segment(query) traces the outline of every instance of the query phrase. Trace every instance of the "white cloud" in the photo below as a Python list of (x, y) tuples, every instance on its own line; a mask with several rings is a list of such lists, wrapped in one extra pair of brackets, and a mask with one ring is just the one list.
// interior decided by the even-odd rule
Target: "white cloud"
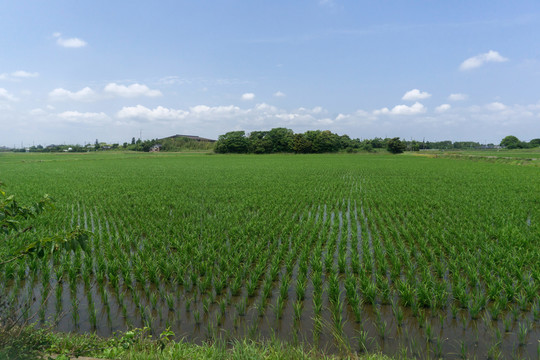
[(330, 125), (332, 125), (334, 122), (335, 121), (329, 118), (324, 118), (322, 119), (317, 120), (317, 124), (325, 126)]
[(282, 91), (278, 91), (274, 93), (273, 96), (276, 97), (284, 97), (286, 96), (285, 93), (281, 92)]
[(465, 70), (470, 70), (481, 66), (488, 62), (505, 62), (509, 60), (502, 56), (496, 51), (490, 50), (489, 52), (477, 55), (469, 58), (464, 61), (460, 66), (460, 70), (464, 71)]
[(260, 111), (270, 112), (274, 113), (278, 112), (278, 108), (274, 106), (266, 104), (267, 103), (260, 103), (262, 104), (258, 104), (255, 106), (255, 110)]
[(451, 107), (451, 105), (447, 104), (442, 104), (438, 106), (435, 109), (436, 112), (441, 113), (446, 111), (450, 109)]
[(132, 98), (140, 96), (153, 97), (157, 97), (163, 94), (158, 90), (149, 89), (146, 85), (134, 84), (128, 86), (111, 83), (105, 86), (102, 93), (98, 93), (88, 87), (87, 87), (75, 92), (61, 88), (55, 89), (49, 93), (49, 98), (56, 101), (63, 100), (88, 101), (94, 101), (104, 97), (104, 95), (115, 96), (126, 98)]
[(461, 93), (453, 93), (455, 94), (451, 94), (448, 96), (448, 100), (453, 101), (462, 101), (467, 99), (468, 97), (468, 95)]
[(74, 92), (61, 88), (57, 88), (49, 93), (49, 97), (51, 100), (62, 101), (66, 100), (85, 101), (92, 101), (97, 98), (97, 94), (89, 87), (86, 87), (78, 91)]
[(382, 115), (389, 114), (390, 112), (390, 110), (386, 107), (379, 109), (373, 111), (373, 114), (376, 115)]
[(105, 86), (104, 91), (106, 93), (122, 97), (130, 98), (139, 96), (156, 97), (163, 95), (159, 90), (153, 90), (144, 85), (138, 83), (127, 86), (123, 85), (119, 85), (115, 83), (110, 83)]
[(40, 73), (34, 72), (33, 73), (21, 70), (17, 70), (19, 71), (16, 71), (11, 74), (13, 77), (22, 78), (27, 78), (38, 77)]
[[(428, 109), (418, 102), (370, 111), (362, 110), (332, 114), (323, 107), (286, 109), (263, 103), (249, 103), (244, 107), (232, 105), (211, 106), (203, 104), (184, 108), (132, 106), (119, 106), (116, 112), (106, 114), (98, 110), (58, 112), (46, 105), (30, 107), (21, 114), (20, 121), (4, 121), (8, 127), (16, 127), (21, 134), (27, 133), (30, 128), (40, 134), (52, 131), (57, 137), (46, 141), (59, 142), (63, 141), (80, 142), (101, 138), (106, 140), (125, 141), (126, 133), (137, 133), (141, 129), (151, 138), (182, 132), (213, 138), (232, 130), (267, 130), (277, 127), (287, 127), (296, 132), (319, 129), (328, 130), (340, 134), (347, 134), (353, 138), (393, 137), (398, 136), (418, 139), (425, 136), (428, 140), (460, 139), (488, 141), (496, 143), (510, 132), (525, 140), (540, 129), (540, 102), (528, 105), (507, 105), (497, 101), (474, 106), (461, 107), (451, 102)], [(4, 112), (14, 111), (8, 107), (12, 102), (0, 102), (0, 108), (4, 107)], [(480, 139), (473, 134), (484, 134)]]
[(58, 32), (53, 34), (54, 37), (57, 38), (57, 44), (60, 46), (68, 48), (79, 48), (84, 47), (88, 44), (83, 40), (78, 38), (64, 38), (60, 35), (62, 34)]
[(188, 79), (181, 78), (178, 76), (167, 76), (160, 78), (158, 81), (159, 84), (168, 85), (188, 84), (192, 83), (192, 80)]
[(418, 114), (425, 113), (427, 110), (423, 104), (417, 102), (411, 106), (405, 105), (397, 105), (390, 110), (386, 107), (378, 110), (373, 111), (373, 115), (383, 115), (387, 114), (396, 115), (414, 115)]
[(182, 110), (169, 109), (161, 106), (159, 106), (154, 109), (150, 109), (142, 105), (138, 105), (133, 107), (124, 107), (115, 115), (121, 119), (135, 119), (152, 121), (161, 120), (180, 120), (185, 118), (188, 113)]
[(66, 111), (59, 114), (58, 113), (58, 117), (68, 122), (74, 123), (95, 124), (102, 124), (108, 121), (109, 117), (105, 113), (101, 112), (97, 113), (98, 112), (86, 112), (70, 111)]
[(132, 107), (124, 107), (115, 115), (123, 123), (135, 125), (132, 121), (141, 122), (159, 122), (172, 125), (179, 122), (184, 126), (188, 126), (204, 129), (210, 128), (224, 132), (236, 129), (251, 130), (269, 129), (275, 127), (302, 127), (306, 129), (318, 129), (335, 123), (337, 121), (326, 116), (327, 111), (319, 106), (312, 109), (300, 109), (287, 111), (265, 103), (261, 103), (252, 107), (244, 109), (234, 105), (218, 106), (199, 105), (190, 107), (186, 110), (165, 108), (160, 106), (153, 109), (140, 105)]
[(489, 104), (488, 104), (484, 107), (487, 107), (485, 108), (491, 111), (501, 111), (506, 109), (507, 107), (503, 104), (499, 102), (493, 102)]
[(422, 92), (418, 89), (414, 89), (407, 92), (403, 95), (402, 100), (411, 101), (413, 101), (425, 99), (431, 97), (431, 96), (432, 95), (427, 92)]
[(18, 98), (13, 95), (3, 88), (0, 88), (0, 100), (15, 101), (19, 100), (18, 99)]
[(29, 114), (35, 116), (44, 115), (48, 113), (44, 110), (40, 108), (36, 108), (29, 111)]
[(223, 106), (216, 106), (212, 107), (204, 105), (197, 105), (199, 106), (190, 107), (189, 110), (190, 110), (189, 114), (199, 116), (204, 118), (205, 117), (214, 115), (223, 116), (227, 115), (228, 116), (236, 114), (240, 114), (244, 112), (239, 107), (231, 105)]
[(241, 100), (253, 100), (255, 98), (255, 94), (253, 93), (244, 93), (241, 98), (243, 99)]
[(423, 104), (417, 102), (411, 106), (403, 105), (398, 105), (394, 107), (391, 111), (392, 114), (401, 115), (413, 115), (422, 113), (426, 113), (426, 109)]
[(21, 70), (20, 70), (9, 73), (4, 73), (0, 74), (0, 80), (9, 80), (16, 81), (21, 79), (28, 78), (38, 77), (40, 73), (34, 72), (29, 72)]

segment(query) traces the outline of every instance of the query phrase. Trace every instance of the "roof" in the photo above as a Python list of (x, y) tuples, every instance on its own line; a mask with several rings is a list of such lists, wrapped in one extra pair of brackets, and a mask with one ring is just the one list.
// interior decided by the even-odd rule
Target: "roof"
[(216, 140), (205, 138), (197, 136), (189, 135), (183, 135), (178, 134), (164, 138), (165, 139), (184, 138), (193, 139), (191, 140), (200, 141), (215, 142)]

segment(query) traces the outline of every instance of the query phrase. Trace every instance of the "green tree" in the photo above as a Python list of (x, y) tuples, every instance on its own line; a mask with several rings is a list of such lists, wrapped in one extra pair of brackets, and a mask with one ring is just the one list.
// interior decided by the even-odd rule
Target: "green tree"
[(538, 138), (530, 140), (529, 145), (531, 148), (538, 147), (540, 146), (540, 138)]
[(395, 154), (403, 153), (406, 148), (406, 144), (403, 140), (402, 142), (399, 137), (394, 137), (396, 138), (389, 139), (387, 142), (387, 150), (392, 153)]
[(314, 143), (314, 147), (317, 148), (317, 152), (321, 153), (338, 151), (339, 147), (340, 141), (339, 137), (335, 134), (334, 134), (327, 130), (318, 133), (317, 137), (315, 139)]
[(259, 154), (268, 153), (272, 152), (272, 144), (268, 136), (268, 131), (254, 131), (250, 133), (248, 140), (249, 140), (249, 152)]
[(418, 151), (420, 150), (420, 146), (418, 142), (414, 140), (413, 140), (410, 145), (410, 150), (413, 151)]
[(273, 128), (268, 132), (267, 136), (271, 144), (272, 148), (272, 152), (276, 153), (277, 152), (288, 152), (292, 151), (292, 144), (294, 133), (291, 129), (283, 128)]
[(522, 148), (523, 146), (521, 142), (516, 136), (510, 135), (502, 139), (500, 146), (502, 146), (508, 149), (513, 149)]
[(374, 139), (370, 140), (370, 142), (373, 148), (383, 148), (384, 146), (384, 140), (380, 138), (376, 137)]
[(215, 153), (247, 153), (249, 148), (249, 142), (245, 135), (245, 131), (233, 131), (219, 136), (215, 146)]
[(311, 141), (308, 140), (304, 134), (298, 133), (300, 134), (294, 134), (293, 139), (292, 146), (292, 150), (296, 153), (308, 153), (312, 152), (312, 145)]

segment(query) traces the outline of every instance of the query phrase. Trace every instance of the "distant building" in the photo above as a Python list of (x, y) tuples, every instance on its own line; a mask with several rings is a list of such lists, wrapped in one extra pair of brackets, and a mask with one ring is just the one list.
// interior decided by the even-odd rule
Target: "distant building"
[(162, 147), (162, 145), (160, 144), (156, 144), (154, 145), (150, 148), (149, 152), (160, 152), (160, 151)]

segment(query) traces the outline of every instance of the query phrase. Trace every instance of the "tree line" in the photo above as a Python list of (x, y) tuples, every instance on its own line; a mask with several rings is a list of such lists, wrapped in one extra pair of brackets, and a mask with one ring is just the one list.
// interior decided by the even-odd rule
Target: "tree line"
[(329, 131), (322, 131), (318, 130), (295, 134), (291, 129), (283, 128), (275, 128), (268, 131), (254, 131), (248, 134), (243, 131), (233, 131), (219, 136), (214, 149), (215, 153), (254, 153), (256, 154), (292, 152), (297, 153), (314, 153), (335, 152), (349, 147), (358, 149), (361, 145), (359, 141), (352, 140), (346, 135), (340, 136)]
[(0, 148), (0, 151), (39, 152), (81, 152), (111, 150), (126, 150), (147, 152), (157, 145), (161, 151), (192, 151), (196, 150), (209, 151), (213, 150), (217, 153), (252, 153), (256, 154), (275, 153), (327, 153), (343, 151), (350, 152), (366, 151), (371, 152), (377, 149), (386, 149), (393, 153), (399, 153), (404, 151), (439, 150), (493, 149), (500, 147), (508, 149), (522, 149), (540, 147), (540, 138), (533, 139), (528, 142), (519, 140), (516, 136), (510, 135), (503, 138), (499, 145), (491, 144), (482, 144), (472, 141), (430, 141), (402, 140), (398, 137), (392, 138), (352, 139), (347, 135), (339, 135), (326, 130), (312, 130), (301, 133), (294, 133), (291, 129), (283, 128), (275, 128), (268, 131), (254, 131), (250, 133), (243, 131), (232, 131), (218, 137), (218, 142), (198, 141), (185, 137), (173, 137), (169, 138), (144, 140), (132, 138), (130, 143), (126, 142), (122, 144), (108, 144), (97, 141), (93, 144), (82, 145), (50, 145), (45, 147), (41, 145), (18, 149), (6, 148)]
[(506, 136), (499, 145), (487, 144), (471, 141), (431, 141), (403, 140), (398, 137), (392, 138), (352, 139), (347, 135), (339, 135), (327, 130), (312, 130), (301, 133), (294, 133), (292, 129), (282, 128), (275, 128), (268, 131), (254, 131), (250, 133), (243, 131), (233, 131), (219, 136), (214, 148), (215, 153), (252, 153), (256, 154), (279, 153), (327, 153), (343, 151), (350, 152), (366, 151), (370, 152), (376, 149), (386, 149), (393, 153), (400, 153), (404, 151), (437, 150), (493, 149), (500, 147), (511, 149), (520, 148), (531, 148), (540, 146), (540, 139), (534, 139), (529, 142), (522, 142), (514, 136)]

